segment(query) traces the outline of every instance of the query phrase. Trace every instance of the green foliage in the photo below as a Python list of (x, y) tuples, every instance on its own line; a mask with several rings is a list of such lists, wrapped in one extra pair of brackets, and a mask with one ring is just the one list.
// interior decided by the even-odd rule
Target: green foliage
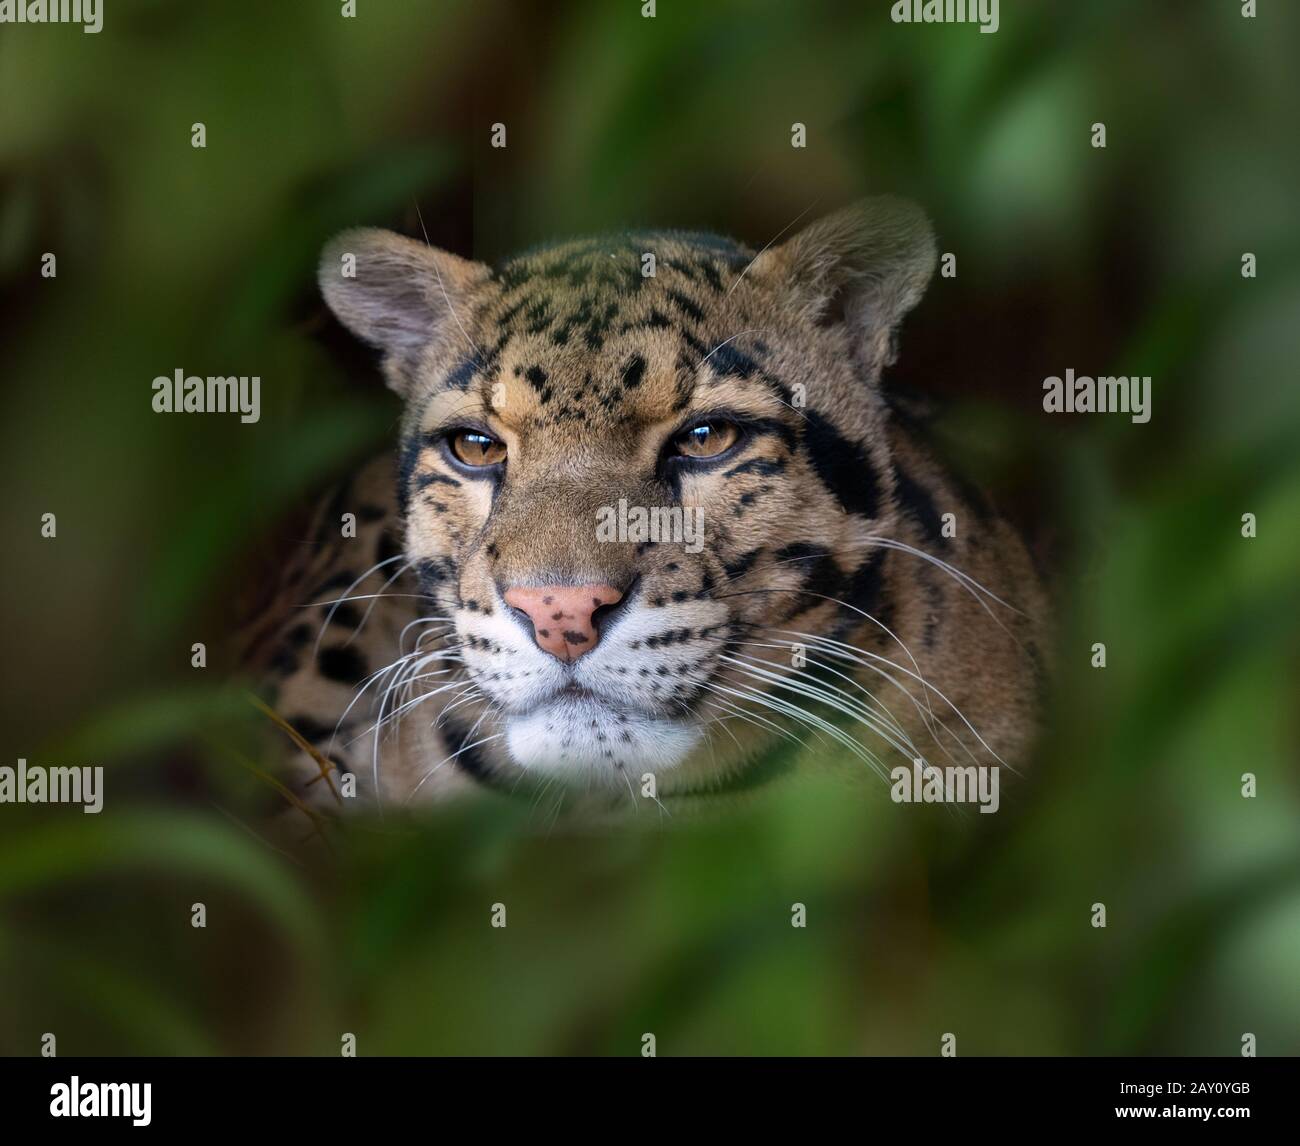
[[(1296, 774), (1300, 481), (1297, 75), (1300, 11), (1278, 3), (1243, 21), (1234, 3), (1002, 3), (1002, 30), (890, 24), (885, 3), (665, 3), (646, 21), (635, 3), (409, 4), (361, 0), (356, 21), (330, 3), (229, 4), (118, 0), (98, 37), (56, 26), (0, 33), (0, 365), (9, 384), (3, 435), (8, 584), (4, 760), (106, 766), (106, 813), (0, 807), (0, 977), (0, 1053), (34, 1053), (44, 1030), (59, 1033), (61, 1053), (336, 1053), (342, 1031), (357, 1032), (360, 1053), (638, 1053), (644, 1031), (672, 1053), (934, 1053), (949, 1030), (963, 1053), (1234, 1053), (1249, 1030), (1265, 1054), (1300, 1053), (1300, 798)], [(276, 851), (257, 825), (275, 794), (254, 774), (262, 719), (226, 679), (233, 595), (287, 509), (394, 434), (396, 402), (322, 346), (312, 277), (319, 243), (346, 224), (415, 225), (418, 200), (433, 240), (484, 258), (570, 231), (633, 225), (713, 226), (762, 246), (800, 214), (886, 189), (912, 195), (932, 212), (959, 278), (937, 281), (902, 339), (905, 379), (955, 400), (941, 436), (979, 479), (1034, 511), (1056, 540), (1059, 675), (1039, 757), (991, 818), (891, 806), (883, 788), (785, 778), (728, 818), (664, 829), (654, 816), (612, 833), (553, 827), (547, 805), (502, 800), (354, 825), (318, 863)], [(1153, 420), (1043, 418), (1040, 381), (1069, 368), (1153, 375)], [(258, 425), (152, 414), (148, 384), (179, 366), (193, 373), (260, 373), (264, 410)], [(189, 668), (193, 641), (212, 648), (212, 668)], [(58, 540), (38, 538), (43, 512), (59, 514)], [(510, 127), (504, 153), (486, 146), (496, 120)], [(58, 252), (58, 279), (39, 277), (42, 252)], [(208, 148), (190, 148), (192, 122), (207, 123)], [(788, 145), (793, 122), (808, 125), (808, 149)], [(1094, 121), (1108, 124), (1107, 149), (1089, 147)], [(1240, 277), (1243, 252), (1259, 256), (1258, 278)], [(191, 929), (190, 904), (203, 901), (209, 925)], [(489, 926), (492, 903), (507, 905), (508, 927)], [(1107, 644), (1108, 668), (1088, 665), (1096, 641)], [(1240, 536), (1244, 512), (1258, 515), (1258, 538)], [(1108, 927), (1089, 925), (1094, 902), (1107, 904)]]

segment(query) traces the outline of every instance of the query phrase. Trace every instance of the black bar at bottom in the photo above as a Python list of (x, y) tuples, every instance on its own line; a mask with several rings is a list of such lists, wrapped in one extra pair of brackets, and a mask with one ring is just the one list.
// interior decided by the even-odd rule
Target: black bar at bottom
[(54, 1129), (59, 1123), (93, 1133), (112, 1124), (162, 1132), (202, 1128), (206, 1133), (283, 1127), (296, 1133), (366, 1131), (373, 1135), (384, 1125), (426, 1125), (431, 1134), (479, 1117), (495, 1131), (512, 1124), (552, 1132), (575, 1120), (611, 1132), (650, 1117), (664, 1131), (683, 1124), (759, 1125), (767, 1132), (785, 1124), (805, 1135), (836, 1117), (865, 1134), (907, 1124), (917, 1131), (1023, 1128), (1105, 1129), (1124, 1123), (1185, 1127), (1204, 1124), (1219, 1131), (1295, 1127), (1299, 1059), (1116, 1059), (920, 1058), (908, 1059), (407, 1059), (363, 1058), (73, 1059), (9, 1058), (0, 1063), (0, 1125), (5, 1131)]

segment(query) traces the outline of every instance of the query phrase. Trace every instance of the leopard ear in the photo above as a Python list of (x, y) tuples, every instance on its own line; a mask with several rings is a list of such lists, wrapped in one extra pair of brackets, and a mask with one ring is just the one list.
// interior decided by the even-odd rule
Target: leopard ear
[(872, 376), (894, 359), (894, 334), (900, 322), (921, 298), (937, 263), (936, 239), (927, 217), (915, 204), (890, 196), (864, 200), (813, 223), (785, 243), (764, 252), (754, 262), (753, 273), (788, 291), (796, 307), (811, 321), (827, 324), (847, 324), (855, 355)]
[(460, 325), (474, 291), (492, 276), (489, 267), (381, 229), (355, 229), (340, 233), (325, 246), (319, 263), (318, 280), (324, 299), (345, 327), (362, 340), (384, 351), (384, 372), (391, 388), (404, 395), (410, 391), (423, 363), (460, 339), (468, 343), (468, 335)]

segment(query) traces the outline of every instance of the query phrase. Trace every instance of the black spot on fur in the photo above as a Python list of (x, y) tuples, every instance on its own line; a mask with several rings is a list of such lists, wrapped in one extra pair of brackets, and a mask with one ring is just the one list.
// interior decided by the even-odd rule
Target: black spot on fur
[(672, 325), (671, 320), (659, 310), (655, 309), (651, 311), (646, 318), (622, 323), (618, 328), (619, 333), (625, 333), (632, 330), (649, 329), (666, 329)]
[(942, 614), (944, 601), (942, 587), (938, 584), (937, 575), (928, 563), (924, 563), (916, 570), (915, 575), (925, 594), (927, 606), (924, 622), (923, 642), (928, 649), (933, 649), (937, 638), (939, 624)]
[(317, 659), (320, 672), (325, 678), (351, 685), (358, 683), (367, 673), (367, 666), (365, 660), (355, 649), (345, 646), (336, 646), (322, 649)]
[(696, 278), (695, 270), (688, 264), (677, 258), (670, 256), (664, 256), (661, 261), (664, 265), (676, 271), (689, 281), (694, 282)]
[(479, 368), (479, 361), (473, 357), (468, 357), (459, 362), (448, 374), (445, 383), (448, 388), (462, 391), (468, 390)]
[(490, 769), (485, 758), (470, 736), (471, 729), (461, 723), (448, 720), (444, 725), (450, 760), (454, 767), (480, 782), (490, 785), (493, 779)]
[(732, 342), (715, 349), (708, 359), (708, 363), (719, 376), (748, 379), (760, 368), (752, 358), (736, 348)]
[(303, 739), (314, 745), (328, 740), (334, 734), (334, 728), (321, 723), (306, 715), (286, 716), (287, 721)]
[(717, 292), (721, 292), (723, 288), (723, 283), (720, 275), (714, 264), (708, 261), (702, 260), (697, 265), (701, 274), (712, 289)]
[(331, 606), (332, 612), (330, 619), (330, 624), (354, 630), (361, 624), (361, 614), (357, 607), (347, 602), (341, 602), (335, 606)]
[(296, 672), (299, 666), (298, 659), (288, 647), (279, 647), (268, 662), (268, 668), (272, 673), (286, 677)]
[(525, 313), (526, 324), (525, 329), (528, 334), (537, 334), (542, 332), (549, 326), (551, 321), (550, 306), (548, 301), (543, 298), (535, 301), (532, 305), (528, 307)]
[(625, 390), (630, 390), (640, 386), (644, 376), (647, 364), (643, 356), (637, 354), (632, 357), (624, 371), (622, 378), (622, 385)]
[(704, 319), (704, 313), (700, 306), (679, 290), (671, 289), (666, 292), (666, 296), (686, 315), (698, 323)]
[(338, 590), (348, 588), (357, 579), (355, 574), (345, 570), (333, 575), (316, 586), (312, 593), (313, 597), (320, 598), (326, 597)]
[(438, 587), (450, 581), (455, 575), (455, 564), (449, 556), (440, 558), (428, 558), (418, 561), (415, 568), (418, 582), (423, 593), (432, 596)]
[[(386, 528), (380, 535), (376, 549), (376, 559), (381, 562), (391, 560), (400, 556), (402, 551), (399, 541), (393, 531)], [(391, 576), (391, 571), (386, 575)]]

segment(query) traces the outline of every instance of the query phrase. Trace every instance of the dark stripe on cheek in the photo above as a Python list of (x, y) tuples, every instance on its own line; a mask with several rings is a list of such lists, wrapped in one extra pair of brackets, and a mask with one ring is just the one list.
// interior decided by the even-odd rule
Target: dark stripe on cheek
[(741, 555), (733, 562), (728, 563), (724, 561), (724, 569), (729, 581), (738, 579), (750, 570), (761, 553), (762, 548), (757, 548)]
[(896, 465), (894, 471), (896, 486), (896, 496), (900, 508), (915, 520), (922, 528), (926, 541), (932, 546), (938, 545), (944, 540), (941, 533), (939, 512), (929, 491), (909, 475), (900, 467)]
[(449, 759), (453, 766), (478, 781), (490, 785), (492, 784), (493, 776), (487, 762), (478, 747), (470, 737), (470, 728), (460, 723), (448, 720), (445, 725), (446, 733), (446, 745), (449, 750)]
[(441, 484), (460, 489), (460, 482), (447, 475), (436, 472), (430, 472), (419, 475), (415, 480), (416, 490), (422, 491), (435, 484)]
[(400, 447), (398, 473), (398, 495), (400, 515), (405, 519), (409, 508), (410, 492), (413, 476), (420, 457), (427, 445), (425, 433), (417, 433)]
[(764, 477), (773, 476), (784, 471), (787, 465), (787, 459), (775, 459), (755, 458), (739, 464), (723, 473), (726, 478), (748, 473), (754, 473)]
[(779, 439), (791, 452), (796, 448), (798, 439), (796, 429), (784, 422), (774, 418), (743, 419), (743, 424), (752, 434), (770, 435)]
[[(857, 570), (847, 577), (843, 600), (854, 609), (841, 609), (830, 635), (832, 639), (841, 640), (856, 629), (864, 627), (873, 636), (883, 632), (880, 626), (893, 629), (892, 609), (883, 596), (883, 552), (877, 548), (868, 553)], [(873, 623), (861, 614), (866, 613), (877, 621), (879, 625)]]
[(868, 518), (879, 517), (880, 499), (877, 476), (868, 457), (862, 447), (846, 438), (828, 421), (814, 411), (806, 411), (805, 442), (809, 458), (819, 477), (836, 498), (849, 512)]
[(415, 567), (418, 582), (422, 593), (428, 596), (434, 596), (438, 588), (452, 580), (456, 572), (456, 565), (449, 556), (439, 558), (425, 558), (418, 561)]
[(329, 623), (350, 630), (355, 630), (360, 626), (362, 618), (360, 613), (354, 605), (344, 602), (332, 607), (332, 612)]
[[(799, 574), (803, 582), (802, 588), (805, 592), (825, 597), (838, 598), (844, 587), (845, 577), (835, 562), (829, 548), (801, 542), (784, 547), (776, 552), (773, 559), (773, 572), (793, 572)], [(800, 609), (811, 606), (801, 605)]]

